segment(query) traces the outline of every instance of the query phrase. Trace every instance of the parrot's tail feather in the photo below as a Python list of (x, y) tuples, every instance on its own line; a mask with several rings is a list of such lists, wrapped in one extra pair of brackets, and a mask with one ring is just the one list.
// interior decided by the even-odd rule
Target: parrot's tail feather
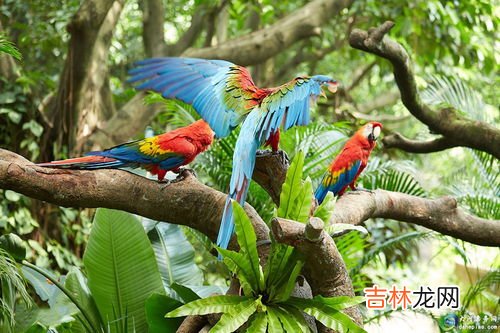
[(320, 184), (317, 189), (315, 193), (315, 197), (318, 201), (319, 204), (321, 204), (326, 196), (326, 195), (328, 192), (328, 188), (323, 185), (324, 184)]
[[(217, 246), (218, 246), (224, 249), (228, 248), (229, 243), (234, 231), (233, 210), (232, 204), (232, 200), (229, 195), (226, 200), (218, 236), (217, 241)], [(222, 260), (222, 257), (219, 253), (218, 258), (220, 260)]]
[(115, 168), (127, 166), (125, 162), (112, 158), (100, 156), (86, 156), (82, 157), (70, 159), (55, 161), (44, 163), (37, 164), (38, 166), (47, 167), (57, 168), (80, 169), (90, 169), (111, 168)]

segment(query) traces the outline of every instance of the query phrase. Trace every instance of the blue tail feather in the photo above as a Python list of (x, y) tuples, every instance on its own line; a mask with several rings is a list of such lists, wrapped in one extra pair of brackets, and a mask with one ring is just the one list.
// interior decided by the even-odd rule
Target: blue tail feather
[[(221, 221), (221, 223), (216, 245), (224, 249), (227, 249), (232, 236), (234, 231), (233, 210), (232, 204), (232, 200), (229, 195), (226, 200), (225, 206), (223, 211), (223, 215)], [(220, 260), (222, 260), (222, 257), (219, 253), (218, 258)]]

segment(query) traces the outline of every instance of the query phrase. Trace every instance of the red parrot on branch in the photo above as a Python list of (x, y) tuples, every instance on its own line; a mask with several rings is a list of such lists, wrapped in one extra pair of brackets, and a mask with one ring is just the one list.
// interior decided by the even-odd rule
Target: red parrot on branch
[(315, 193), (316, 198), (320, 204), (324, 199), (326, 195), (329, 191), (336, 195), (341, 196), (349, 186), (352, 190), (356, 190), (355, 183), (360, 174), (367, 165), (369, 156), (376, 145), (376, 141), (381, 132), (382, 124), (377, 122), (369, 122), (362, 127), (347, 141), (339, 155), (334, 159), (326, 171), (320, 184)]
[(123, 144), (101, 151), (95, 151), (87, 153), (85, 157), (75, 158), (38, 164), (40, 166), (46, 167), (76, 169), (84, 169), (88, 170), (110, 168), (123, 168), (127, 167), (134, 168), (142, 168), (157, 176), (159, 181), (162, 181), (168, 171), (179, 172), (179, 167), (188, 164), (194, 160), (196, 156), (207, 149), (213, 141), (214, 133), (208, 124), (203, 120), (199, 120), (189, 125), (166, 133), (141, 140), (134, 141)]

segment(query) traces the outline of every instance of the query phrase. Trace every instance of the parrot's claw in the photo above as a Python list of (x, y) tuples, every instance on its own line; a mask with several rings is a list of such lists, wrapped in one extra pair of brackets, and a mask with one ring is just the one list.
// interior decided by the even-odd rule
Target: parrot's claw
[(351, 193), (354, 194), (359, 194), (363, 192), (367, 192), (373, 195), (374, 191), (360, 187), (354, 187), (356, 188), (352, 189)]
[(177, 173), (178, 173), (177, 177), (173, 180), (170, 181), (170, 183), (176, 183), (182, 181), (188, 177), (191, 176), (195, 176), (193, 177), (197, 178), (197, 174), (196, 173), (193, 169), (189, 168), (179, 168)]

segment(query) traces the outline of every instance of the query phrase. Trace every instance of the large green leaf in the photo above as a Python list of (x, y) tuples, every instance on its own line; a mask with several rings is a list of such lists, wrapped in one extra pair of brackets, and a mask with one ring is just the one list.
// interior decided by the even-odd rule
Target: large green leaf
[(146, 299), (154, 292), (163, 292), (163, 286), (151, 245), (140, 222), (133, 216), (127, 213), (108, 209), (98, 209), (94, 221), (84, 258), (84, 263), (87, 271), (89, 287), (104, 321), (110, 323), (110, 332), (117, 332), (135, 327), (136, 332), (145, 332), (147, 328), (145, 309)]
[(280, 306), (281, 310), (286, 312), (289, 316), (293, 317), (293, 320), (298, 324), (300, 328), (300, 332), (307, 332), (305, 333), (311, 332), (311, 329), (305, 319), (304, 314), (304, 313), (300, 311), (296, 308), (286, 303), (280, 304)]
[(291, 215), (293, 211), (295, 201), (299, 194), (302, 186), (302, 171), (304, 164), (304, 152), (299, 151), (294, 158), (287, 172), (285, 182), (283, 183), (282, 190), (280, 196), (280, 205), (277, 211), (277, 216), (284, 218), (292, 218)]
[(294, 220), (299, 222), (306, 223), (309, 219), (312, 201), (313, 200), (312, 185), (311, 179), (308, 177), (303, 183), (298, 194), (291, 211), (290, 218)]
[(325, 231), (326, 232), (333, 237), (333, 236), (344, 233), (347, 230), (355, 230), (360, 232), (365, 235), (369, 234), (368, 233), (368, 230), (362, 226), (344, 223), (335, 223), (327, 225), (324, 229)]
[(94, 332), (101, 331), (104, 326), (98, 309), (88, 287), (86, 278), (77, 267), (73, 267), (67, 275), (65, 282), (65, 287), (73, 296), (78, 302), (85, 312), (85, 315), (81, 315), (80, 319), (89, 321), (87, 324), (91, 327)]
[(290, 246), (272, 241), (270, 254), (266, 263), (264, 271), (265, 279), (267, 288), (270, 288), (276, 285), (276, 281), (279, 280), (281, 274), (286, 268), (288, 264), (289, 258), (292, 254), (294, 252), (294, 248)]
[(23, 243), (21, 238), (17, 235), (11, 233), (0, 236), (0, 248), (2, 248), (10, 254), (14, 259), (19, 261), (25, 259), (26, 255), (26, 248)]
[(202, 315), (214, 313), (226, 313), (232, 308), (239, 304), (248, 300), (254, 300), (250, 297), (230, 295), (219, 295), (197, 300), (184, 305), (166, 314), (166, 318), (170, 318), (191, 315)]
[(252, 315), (249, 326), (248, 327), (246, 332), (249, 333), (266, 333), (268, 324), (267, 317), (265, 312), (259, 312)]
[(165, 295), (154, 293), (146, 300), (146, 316), (149, 329), (148, 332), (152, 333), (175, 332), (182, 322), (184, 318), (165, 318), (165, 314), (183, 305), (177, 300)]
[[(279, 287), (278, 291), (273, 299), (274, 301), (278, 302), (282, 302), (287, 300), (290, 296), (295, 286), (296, 279), (299, 275), (304, 264), (304, 262), (299, 260), (294, 260), (288, 263), (289, 267), (294, 267), (290, 272), (282, 272), (283, 276), (287, 276), (288, 277), (285, 283), (277, 287)], [(292, 256), (292, 258), (296, 259), (296, 256)]]
[(302, 319), (304, 321), (298, 321), (296, 317), (284, 309), (280, 307), (267, 307), (268, 312), (272, 311), (278, 318), (282, 324), (285, 332), (306, 333), (310, 331), (308, 326), (303, 324), (305, 323), (303, 316)]
[(240, 247), (240, 253), (246, 256), (251, 266), (251, 270), (255, 280), (257, 282), (255, 290), (264, 290), (264, 278), (261, 265), (260, 266), (256, 243), (256, 235), (251, 222), (244, 210), (237, 201), (233, 201), (235, 232), (237, 236), (237, 240)]
[(266, 310), (268, 323), (268, 332), (273, 333), (283, 332), (284, 331), (281, 323), (278, 317), (276, 312), (272, 307), (268, 307)]
[(217, 247), (218, 252), (223, 256), (225, 265), (229, 268), (230, 271), (237, 275), (238, 279), (245, 294), (246, 295), (250, 295), (255, 293), (259, 288), (258, 283), (254, 274), (251, 263), (249, 259), (245, 254), (227, 250)]
[(227, 312), (222, 315), (220, 320), (217, 323), (209, 332), (212, 333), (231, 333), (235, 331), (246, 322), (247, 322), (251, 315), (256, 311), (258, 306), (262, 304), (259, 299), (250, 299), (240, 303), (232, 308)]
[[(194, 261), (194, 250), (182, 231), (177, 225), (167, 223), (157, 222), (153, 229), (148, 232), (148, 236), (151, 242), (156, 258), (159, 270), (165, 287), (168, 291), (173, 283), (184, 285), (188, 284), (193, 285), (203, 285), (203, 274)], [(175, 295), (170, 296), (175, 297)]]
[[(324, 325), (341, 333), (346, 333), (367, 332), (360, 327), (348, 316), (339, 311), (336, 307), (351, 306), (359, 303), (362, 301), (359, 297), (352, 300), (343, 297), (339, 299), (335, 298), (325, 298), (316, 296), (315, 298), (309, 299), (291, 298), (287, 303), (294, 306), (298, 309), (314, 317)], [(328, 301), (335, 305), (333, 307), (329, 305)]]
[(332, 192), (328, 192), (325, 198), (321, 204), (317, 207), (314, 213), (314, 216), (317, 217), (321, 219), (326, 223), (331, 220), (330, 219), (331, 215), (332, 215), (336, 200)]

